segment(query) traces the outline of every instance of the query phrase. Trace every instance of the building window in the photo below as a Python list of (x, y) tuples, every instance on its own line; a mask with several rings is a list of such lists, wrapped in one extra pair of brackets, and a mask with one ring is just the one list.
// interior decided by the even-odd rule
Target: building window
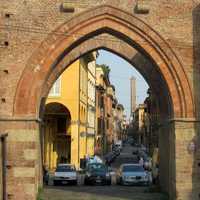
[(99, 96), (99, 106), (100, 108), (104, 108), (104, 97), (103, 96)]
[(97, 120), (97, 134), (100, 135), (101, 133), (101, 127), (102, 129), (101, 124), (102, 124), (101, 121), (103, 119), (99, 118)]
[(51, 89), (49, 93), (49, 96), (60, 96), (61, 94), (61, 77), (59, 77), (55, 82)]

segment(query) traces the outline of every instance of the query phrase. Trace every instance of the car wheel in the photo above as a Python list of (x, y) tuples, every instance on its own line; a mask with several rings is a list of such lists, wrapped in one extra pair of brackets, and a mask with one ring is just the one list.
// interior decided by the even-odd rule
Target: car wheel
[(84, 181), (84, 185), (89, 185), (88, 180), (86, 178)]
[(76, 180), (72, 182), (73, 185), (77, 185), (77, 180)]

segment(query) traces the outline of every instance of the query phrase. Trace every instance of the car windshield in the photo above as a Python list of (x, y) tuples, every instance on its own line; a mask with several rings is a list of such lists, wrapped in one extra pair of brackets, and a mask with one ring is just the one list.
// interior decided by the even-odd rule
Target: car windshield
[(142, 166), (138, 165), (127, 165), (123, 166), (123, 167), (122, 171), (125, 172), (143, 172), (144, 170), (144, 168)]
[(98, 163), (100, 164), (97, 163), (95, 164), (90, 164), (88, 167), (89, 171), (90, 171), (94, 172), (92, 171), (98, 172), (96, 171), (101, 172), (106, 172), (106, 166), (102, 164)]
[(56, 170), (56, 172), (71, 172), (75, 171), (75, 167), (70, 165), (61, 165), (63, 166), (58, 166)]

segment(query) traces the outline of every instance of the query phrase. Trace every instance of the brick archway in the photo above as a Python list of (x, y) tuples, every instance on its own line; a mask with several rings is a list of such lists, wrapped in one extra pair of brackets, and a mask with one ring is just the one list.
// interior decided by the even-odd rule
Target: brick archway
[[(62, 62), (63, 58), (69, 56), (69, 63), (73, 61), (77, 58), (77, 55), (70, 53), (76, 47), (80, 57), (83, 53), (79, 47), (82, 42), (86, 41), (94, 36), (104, 33), (108, 33), (117, 37), (132, 46), (152, 60), (158, 68), (167, 85), (172, 103), (173, 117), (180, 118), (190, 118), (194, 117), (194, 109), (192, 93), (187, 77), (179, 60), (171, 48), (158, 33), (142, 21), (134, 16), (116, 8), (105, 5), (94, 8), (75, 17), (61, 26), (47, 37), (40, 47), (32, 56), (29, 60), (18, 85), (15, 97), (14, 108), (14, 116), (38, 116), (43, 87), (46, 85), (50, 75), (57, 65)], [(61, 71), (55, 70), (58, 73), (54, 75), (54, 78), (60, 75)], [(95, 47), (95, 42), (93, 44)]]
[[(36, 51), (29, 59), (18, 83), (15, 95), (12, 120), (17, 120), (13, 122), (8, 121), (6, 125), (10, 131), (8, 139), (10, 139), (9, 147), (13, 149), (13, 144), (20, 149), (23, 140), (24, 148), (19, 154), (25, 163), (18, 162), (17, 157), (18, 154), (10, 149), (10, 161), (16, 165), (13, 170), (17, 170), (21, 165), (30, 167), (29, 157), (24, 158), (24, 153), (31, 152), (25, 148), (30, 148), (36, 153), (32, 159), (31, 166), (32, 171), (31, 180), (26, 180), (26, 174), (21, 175), (21, 183), (20, 190), (26, 190), (26, 183), (31, 184), (32, 189), (30, 194), (23, 194), (35, 197), (37, 188), (41, 178), (41, 158), (39, 133), (41, 133), (39, 128), (41, 125), (37, 119), (40, 115), (42, 105), (46, 97), (51, 86), (58, 76), (74, 61), (86, 53), (95, 49), (104, 48), (121, 56), (134, 65), (134, 61), (132, 58), (134, 48), (142, 55), (149, 60), (153, 67), (151, 69), (156, 71), (156, 76), (161, 78), (162, 82), (161, 87), (157, 92), (164, 91), (167, 100), (163, 104), (167, 103), (170, 108), (170, 116), (172, 120), (168, 121), (162, 129), (160, 144), (162, 151), (159, 156), (165, 161), (160, 163), (160, 168), (165, 174), (161, 177), (163, 181), (162, 187), (170, 194), (171, 199), (197, 199), (199, 196), (199, 183), (197, 162), (193, 160), (193, 154), (188, 153), (188, 145), (193, 141), (197, 141), (195, 136), (197, 132), (195, 114), (195, 108), (193, 100), (193, 93), (192, 82), (187, 76), (179, 59), (167, 42), (154, 30), (147, 24), (138, 18), (122, 10), (107, 5), (103, 5), (89, 10), (80, 14), (63, 24), (48, 36)], [(108, 34), (118, 39), (122, 45), (117, 47), (111, 43), (98, 38), (103, 34)], [(153, 78), (147, 69), (140, 66), (136, 63), (136, 67), (149, 82), (150, 85), (153, 84)], [(10, 171), (10, 179), (16, 178), (16, 183), (19, 175)], [(16, 189), (9, 186), (14, 195)], [(161, 92), (161, 101), (163, 96)], [(94, 37), (97, 37), (96, 41)]]

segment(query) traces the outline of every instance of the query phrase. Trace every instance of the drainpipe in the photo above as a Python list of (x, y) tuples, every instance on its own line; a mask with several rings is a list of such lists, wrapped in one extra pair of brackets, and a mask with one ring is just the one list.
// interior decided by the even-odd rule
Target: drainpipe
[(85, 149), (86, 155), (88, 154), (87, 150), (87, 146), (88, 138), (87, 140), (88, 135), (87, 137), (88, 131), (88, 93), (89, 95), (88, 88), (89, 74), (88, 66), (88, 62), (86, 67), (87, 77), (87, 91), (86, 89), (87, 93), (87, 99), (86, 114), (86, 151)]
[(79, 79), (78, 94), (78, 163), (80, 169), (80, 67), (81, 69), (80, 58), (79, 61)]

